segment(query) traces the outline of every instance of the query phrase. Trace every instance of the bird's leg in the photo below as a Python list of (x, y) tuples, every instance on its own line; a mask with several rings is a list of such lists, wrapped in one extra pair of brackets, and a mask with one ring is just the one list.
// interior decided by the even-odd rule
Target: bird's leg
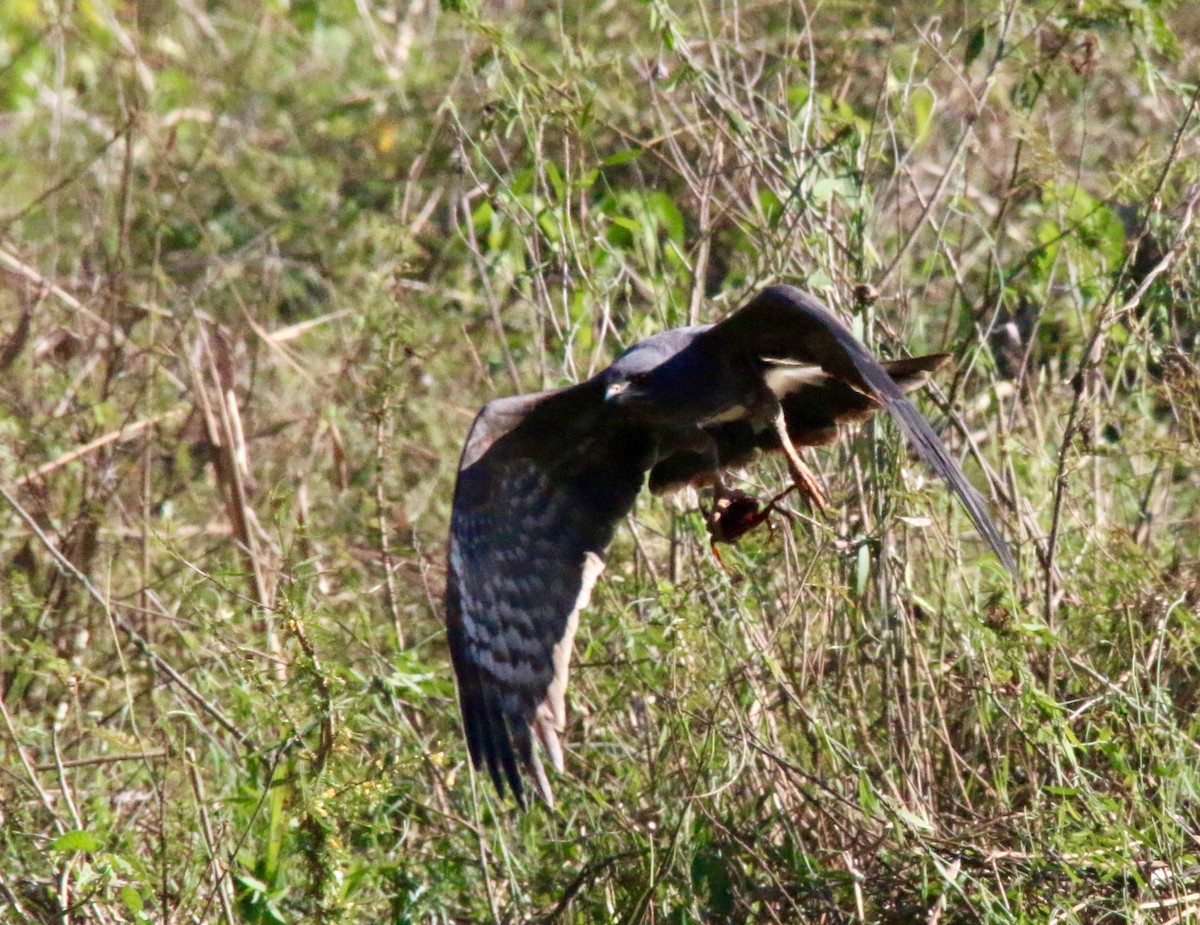
[(828, 503), (823, 489), (815, 474), (804, 464), (799, 452), (792, 442), (787, 430), (787, 424), (782, 406), (779, 406), (773, 422), (783, 450), (793, 482), (793, 486), (817, 509), (824, 509)]

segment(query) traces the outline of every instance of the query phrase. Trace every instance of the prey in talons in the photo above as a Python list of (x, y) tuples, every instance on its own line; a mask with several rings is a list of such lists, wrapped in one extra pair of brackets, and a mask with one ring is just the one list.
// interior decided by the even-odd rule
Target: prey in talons
[(710, 538), (710, 550), (717, 561), (726, 572), (731, 571), (720, 554), (718, 544), (736, 544), (741, 537), (765, 522), (773, 530), (771, 516), (774, 512), (790, 518), (795, 516), (791, 511), (779, 506), (781, 501), (793, 491), (800, 488), (800, 484), (794, 483), (773, 497), (764, 507), (759, 498), (738, 489), (714, 488), (712, 506), (707, 510), (702, 509), (705, 519), (705, 525)]

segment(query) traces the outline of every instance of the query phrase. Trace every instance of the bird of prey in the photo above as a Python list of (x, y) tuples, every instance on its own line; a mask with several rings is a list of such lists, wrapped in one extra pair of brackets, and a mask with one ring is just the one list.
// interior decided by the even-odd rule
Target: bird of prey
[[(718, 500), (730, 494), (719, 477), (722, 470), (747, 463), (760, 451), (783, 451), (795, 483), (815, 504), (824, 500), (795, 448), (833, 441), (839, 424), (865, 420), (882, 407), (894, 416), (912, 446), (958, 496), (977, 529), (1010, 572), (1016, 572), (1012, 555), (979, 495), (904, 393), (947, 358), (939, 355), (881, 364), (818, 299), (797, 289), (776, 284), (719, 323), (669, 330), (637, 343), (596, 376), (568, 388), (493, 400), (475, 418), (462, 453), (452, 507), (445, 606), (448, 635), (470, 756), (476, 769), (485, 765), (500, 794), (507, 785), (524, 808), (523, 766), (548, 804), (553, 798), (534, 737), (560, 774), (569, 662), (580, 611), (586, 606), (618, 521), (630, 511), (645, 481), (657, 493), (688, 485), (713, 487)], [(709, 525), (715, 541), (744, 529), (739, 523), (723, 524), (716, 501)], [(741, 519), (747, 515), (744, 498), (735, 498)]]

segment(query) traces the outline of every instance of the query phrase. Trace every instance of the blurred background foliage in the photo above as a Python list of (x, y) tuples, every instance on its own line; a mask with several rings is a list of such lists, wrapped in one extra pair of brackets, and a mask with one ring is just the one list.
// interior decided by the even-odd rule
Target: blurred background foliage
[[(1199, 18), (1192, 4), (1129, 0), (854, 3), (474, 0), (0, 2), (0, 917), (19, 922), (570, 921), (1175, 922), (1199, 915), (1197, 658), (1200, 647), (1200, 387), (1195, 234)], [(693, 498), (644, 500), (617, 540), (578, 641), (559, 809), (517, 813), (468, 769), (441, 622), (442, 552), (458, 451), (473, 414), (489, 397), (567, 384), (600, 369), (624, 346), (667, 326), (715, 320), (776, 279), (818, 291), (883, 355), (950, 350), (957, 360), (922, 402), (1019, 547), (1023, 574), (1012, 586), (886, 422), (868, 426), (818, 455), (835, 511), (757, 532), (715, 564)], [(767, 461), (742, 483), (766, 494), (787, 476)]]

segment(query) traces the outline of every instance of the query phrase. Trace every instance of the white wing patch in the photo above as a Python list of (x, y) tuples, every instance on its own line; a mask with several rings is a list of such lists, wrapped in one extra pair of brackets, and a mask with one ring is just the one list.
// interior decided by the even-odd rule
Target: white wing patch
[[(564, 634), (553, 648), (554, 675), (544, 700), (538, 707), (532, 724), (536, 737), (545, 749), (555, 772), (562, 773), (564, 769), (563, 755), (559, 734), (564, 730), (566, 718), (565, 698), (574, 639), (578, 626), (580, 612), (589, 605), (593, 588), (604, 567), (603, 561), (595, 553), (589, 552), (585, 555), (581, 586), (574, 608), (570, 614)], [(554, 805), (553, 794), (536, 748), (532, 762), (535, 781), (543, 798), (550, 807)]]
[(780, 359), (763, 358), (763, 362), (767, 365), (764, 375), (764, 380), (767, 387), (778, 399), (803, 386), (816, 383), (829, 378), (818, 366), (804, 365)]

